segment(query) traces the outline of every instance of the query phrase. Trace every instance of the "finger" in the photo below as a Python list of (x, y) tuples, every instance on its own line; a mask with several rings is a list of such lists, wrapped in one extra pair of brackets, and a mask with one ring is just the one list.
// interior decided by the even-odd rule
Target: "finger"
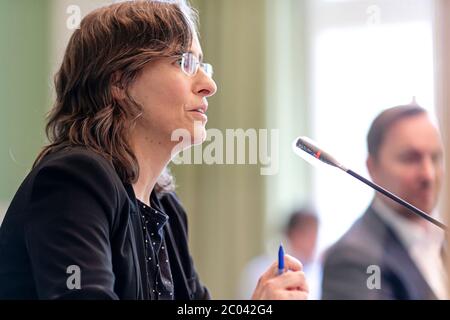
[[(284, 259), (285, 271), (289, 270), (294, 271), (299, 271), (303, 270), (303, 266), (301, 262), (297, 259), (287, 254), (285, 254)], [(266, 272), (260, 277), (260, 281), (264, 281), (278, 275), (278, 261), (276, 261), (272, 263), (272, 264)]]
[(278, 274), (278, 262), (273, 262), (270, 267), (266, 270), (260, 278), (260, 281), (263, 282), (264, 282), (269, 279), (273, 277)]
[(303, 270), (303, 266), (301, 262), (297, 259), (294, 257), (287, 254), (285, 254), (284, 258), (285, 270), (297, 271), (301, 271)]
[(279, 299), (288, 300), (307, 300), (309, 295), (309, 293), (304, 291), (284, 291), (279, 293)]
[(274, 287), (283, 288), (281, 289), (290, 290), (300, 290), (309, 292), (309, 287), (307, 283), (305, 273), (302, 271), (297, 271), (295, 272), (288, 272), (284, 273), (278, 277), (271, 279), (271, 281), (275, 282)]

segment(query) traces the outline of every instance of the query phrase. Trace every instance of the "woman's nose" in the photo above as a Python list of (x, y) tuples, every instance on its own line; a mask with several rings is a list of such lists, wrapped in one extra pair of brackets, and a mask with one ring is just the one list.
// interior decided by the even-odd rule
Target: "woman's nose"
[(208, 97), (212, 96), (216, 93), (217, 89), (217, 86), (214, 80), (209, 76), (200, 68), (197, 75), (199, 77), (199, 81), (197, 85), (195, 90), (197, 94), (201, 95), (204, 97)]

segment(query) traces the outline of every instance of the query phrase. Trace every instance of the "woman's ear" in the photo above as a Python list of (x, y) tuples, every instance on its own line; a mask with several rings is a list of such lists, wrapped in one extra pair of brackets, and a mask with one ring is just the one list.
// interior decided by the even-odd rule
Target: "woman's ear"
[(121, 81), (121, 73), (117, 72), (116, 72), (112, 75), (111, 80), (111, 92), (113, 99), (117, 100), (121, 100), (125, 99), (126, 95), (125, 93), (125, 89)]

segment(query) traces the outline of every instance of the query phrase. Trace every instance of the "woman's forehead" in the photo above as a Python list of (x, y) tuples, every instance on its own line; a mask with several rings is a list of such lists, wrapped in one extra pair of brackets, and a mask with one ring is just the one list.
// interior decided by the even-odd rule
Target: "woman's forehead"
[(199, 58), (199, 60), (202, 60), (203, 56), (203, 54), (200, 43), (197, 36), (195, 35), (194, 35), (190, 50), (189, 51), (191, 52)]

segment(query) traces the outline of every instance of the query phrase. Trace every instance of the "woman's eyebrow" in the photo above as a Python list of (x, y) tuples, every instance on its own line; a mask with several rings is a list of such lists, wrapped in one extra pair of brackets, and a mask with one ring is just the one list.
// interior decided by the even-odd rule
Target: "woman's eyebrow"
[[(201, 63), (203, 60), (203, 53), (200, 52), (198, 55), (198, 59)], [(196, 57), (197, 55), (197, 53), (193, 51), (189, 51), (189, 53), (191, 53), (195, 55)]]

